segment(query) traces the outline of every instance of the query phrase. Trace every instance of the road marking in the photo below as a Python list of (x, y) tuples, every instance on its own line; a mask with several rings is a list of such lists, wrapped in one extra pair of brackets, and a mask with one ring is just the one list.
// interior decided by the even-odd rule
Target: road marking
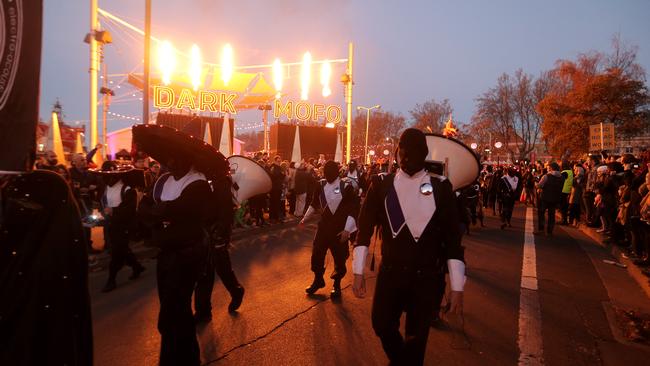
[(541, 328), (541, 313), (539, 301), (536, 262), (536, 256), (534, 234), (533, 212), (532, 208), (527, 208), (524, 240), (524, 244), (520, 296), (520, 303), (518, 327), (518, 345), (520, 352), (518, 365), (543, 365), (543, 350)]

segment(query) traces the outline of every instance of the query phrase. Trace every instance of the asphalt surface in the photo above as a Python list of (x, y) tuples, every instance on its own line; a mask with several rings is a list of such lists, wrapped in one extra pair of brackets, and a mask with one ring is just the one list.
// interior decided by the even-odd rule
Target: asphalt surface
[[(213, 321), (197, 328), (204, 365), (386, 365), (388, 361), (371, 327), (370, 313), (376, 274), (367, 272), (369, 296), (358, 300), (351, 292), (351, 275), (343, 280), (343, 298), (336, 302), (329, 299), (331, 283), (312, 297), (305, 295), (304, 290), (312, 281), (309, 263), (315, 224), (299, 230), (294, 224), (284, 224), (268, 229), (252, 229), (235, 241), (231, 255), (235, 272), (246, 289), (243, 305), (235, 316), (227, 313), (229, 295), (220, 283), (216, 282), (213, 294)], [(558, 227), (554, 237), (535, 237), (543, 354), (542, 365), (626, 365), (644, 364), (650, 356), (648, 347), (627, 342), (610, 314), (613, 307), (650, 312), (650, 301), (624, 269), (606, 264), (601, 260), (614, 258), (606, 251), (576, 229)], [(525, 207), (517, 206), (511, 228), (501, 231), (497, 218), (488, 215), (485, 228), (472, 228), (472, 234), (465, 237), (467, 269), (463, 329), (456, 317), (431, 330), (425, 363), (429, 365), (516, 365), (519, 358), (519, 315), (525, 219)], [(118, 289), (106, 295), (100, 292), (106, 278), (106, 272), (90, 273), (96, 365), (157, 365), (160, 341), (156, 327), (158, 304), (155, 279), (155, 259), (143, 261), (148, 269), (139, 280), (128, 281), (129, 269), (123, 269), (118, 278)], [(332, 267), (332, 259), (328, 257), (328, 272)]]

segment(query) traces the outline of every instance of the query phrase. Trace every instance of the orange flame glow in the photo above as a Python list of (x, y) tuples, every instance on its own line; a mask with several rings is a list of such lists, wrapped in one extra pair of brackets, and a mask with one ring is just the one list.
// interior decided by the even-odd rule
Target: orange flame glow
[(171, 82), (171, 77), (173, 72), (176, 67), (176, 58), (175, 51), (172, 45), (169, 41), (165, 41), (160, 43), (158, 47), (158, 68), (162, 75), (162, 80), (164, 85), (169, 85)]
[(321, 72), (320, 79), (322, 87), (323, 87), (322, 92), (323, 97), (327, 97), (331, 94), (331, 90), (329, 85), (332, 71), (331, 72), (331, 67), (329, 62), (327, 59), (321, 66)]
[(233, 57), (233, 52), (232, 48), (230, 44), (226, 44), (223, 49), (221, 59), (221, 76), (224, 83), (227, 86), (233, 75), (234, 64)]
[(274, 63), (273, 64), (273, 81), (276, 92), (276, 99), (279, 99), (281, 95), (281, 91), (283, 86), (283, 72), (282, 65), (280, 59), (275, 59)]
[(301, 71), (301, 100), (308, 100), (311, 72), (311, 67), (312, 57), (310, 52), (306, 52), (303, 57), (303, 61)]
[(195, 43), (191, 49), (191, 59), (190, 63), (189, 74), (194, 90), (198, 90), (201, 85), (202, 63), (201, 57), (201, 53), (199, 48)]
[(443, 135), (446, 137), (456, 137), (458, 133), (458, 131), (453, 124), (453, 122), (451, 114), (450, 113), (449, 117), (448, 121), (447, 121), (443, 130)]

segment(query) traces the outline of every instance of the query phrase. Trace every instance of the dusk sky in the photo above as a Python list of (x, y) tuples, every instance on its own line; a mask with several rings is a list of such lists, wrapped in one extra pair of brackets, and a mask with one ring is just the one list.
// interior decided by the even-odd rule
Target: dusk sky
[[(237, 65), (269, 64), (278, 56), (285, 62), (299, 61), (305, 51), (311, 51), (315, 59), (347, 58), (347, 41), (355, 42), (355, 75), (354, 106), (381, 104), (384, 109), (402, 113), (409, 119), (408, 111), (416, 104), (432, 98), (450, 100), (456, 120), (468, 122), (475, 110), (475, 98), (492, 86), (501, 73), (513, 73), (518, 67), (533, 75), (550, 68), (559, 58), (572, 59), (580, 53), (592, 50), (609, 51), (613, 35), (619, 32), (625, 43), (639, 46), (638, 61), (646, 70), (650, 69), (650, 0), (607, 1), (595, 0), (573, 1), (415, 1), (281, 0), (275, 1), (153, 0), (152, 35), (170, 41), (178, 48), (187, 52), (193, 42), (199, 45), (206, 61), (218, 62), (220, 49), (226, 41), (233, 45)], [(48, 121), (52, 103), (58, 98), (64, 106), (66, 121), (88, 122), (88, 45), (81, 42), (89, 27), (89, 0), (61, 1), (45, 0), (41, 87), (41, 119)], [(99, 18), (113, 33), (114, 43), (107, 47), (108, 74), (122, 74), (141, 69), (142, 38)], [(144, 1), (124, 0), (100, 1), (99, 6), (139, 27), (143, 25)], [(137, 117), (141, 115), (140, 94), (123, 82), (111, 111)], [(334, 69), (333, 94), (328, 103), (343, 105), (342, 86), (337, 80), (345, 69), (338, 67)], [(237, 121), (248, 123), (261, 121), (261, 115), (257, 112), (240, 114)], [(134, 121), (110, 119), (109, 130), (129, 127)], [(122, 78), (112, 76), (113, 85), (117, 85)], [(297, 79), (287, 83), (300, 83)]]

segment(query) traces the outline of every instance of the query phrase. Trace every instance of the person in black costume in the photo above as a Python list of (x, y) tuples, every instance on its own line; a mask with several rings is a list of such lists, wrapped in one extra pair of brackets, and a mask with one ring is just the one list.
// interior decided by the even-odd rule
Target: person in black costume
[(309, 294), (313, 294), (319, 289), (324, 287), (325, 257), (329, 249), (334, 260), (334, 271), (331, 276), (334, 281), (331, 297), (336, 298), (341, 297), (341, 279), (346, 275), (346, 261), (349, 256), (349, 243), (350, 235), (356, 231), (356, 220), (359, 204), (359, 199), (353, 184), (347, 179), (339, 179), (339, 165), (333, 161), (327, 161), (324, 166), (324, 178), (319, 184), (313, 194), (312, 202), (300, 224), (302, 225), (317, 210), (322, 210), (322, 214), (314, 240), (311, 261), (311, 269), (314, 274), (314, 279), (312, 283), (305, 291)]
[[(449, 271), (451, 292), (450, 299), (450, 311), (458, 313), (462, 312), (464, 277), (464, 250), (460, 243), (459, 216), (455, 196), (451, 184), (445, 177), (430, 175), (425, 169), (424, 161), (428, 153), (426, 138), (422, 131), (410, 128), (404, 131), (400, 138), (398, 152), (400, 168), (395, 174), (381, 175), (373, 178), (359, 217), (359, 231), (354, 250), (353, 271), (354, 275), (353, 290), (357, 297), (365, 297), (366, 290), (363, 272), (370, 242), (375, 226), (380, 226), (383, 240), (381, 250), (382, 258), (377, 279), (372, 310), (372, 325), (391, 363), (398, 365), (423, 365), (426, 346), (433, 309), (439, 307), (445, 288), (445, 270)], [(406, 312), (405, 337), (400, 332), (400, 320), (402, 312)]]
[(137, 192), (127, 178), (131, 172), (142, 172), (129, 167), (119, 167), (115, 161), (105, 161), (100, 170), (93, 171), (101, 176), (105, 186), (101, 201), (101, 205), (105, 219), (104, 223), (107, 235), (111, 245), (111, 260), (109, 266), (109, 274), (107, 282), (101, 292), (110, 292), (116, 288), (116, 275), (125, 264), (132, 268), (131, 280), (138, 278), (145, 269), (140, 263), (129, 248), (129, 242), (137, 223), (136, 218)]
[(518, 185), (519, 187), (519, 179), (515, 173), (514, 168), (509, 168), (505, 174), (498, 180), (498, 198), (501, 208), (500, 213), (502, 224), (500, 229), (505, 229), (506, 226), (511, 227), (511, 219), (515, 203), (518, 197), (517, 192), (519, 192)]
[(211, 215), (210, 210), (212, 191), (206, 176), (221, 177), (227, 176), (228, 166), (226, 158), (210, 145), (172, 128), (155, 125), (135, 125), (133, 129), (133, 139), (136, 147), (167, 167), (169, 172), (160, 176), (153, 188), (152, 201), (146, 200), (140, 203), (141, 217), (152, 226), (152, 239), (160, 248), (157, 266), (157, 277), (160, 308), (158, 327), (161, 337), (160, 366), (172, 365), (193, 366), (200, 364), (200, 354), (192, 308), (192, 295), (208, 251), (207, 230)]
[(88, 259), (81, 220), (78, 208), (69, 187), (62, 177), (53, 172), (37, 170), (30, 173), (0, 178), (0, 213), (0, 365), (93, 365), (93, 340), (88, 282)]
[(228, 307), (229, 312), (235, 312), (241, 305), (245, 290), (238, 281), (232, 267), (229, 250), (234, 212), (234, 207), (232, 193), (232, 182), (230, 177), (216, 177), (211, 179), (212, 195), (212, 202), (210, 206), (213, 211), (209, 228), (210, 240), (210, 246), (204, 269), (199, 278), (195, 291), (195, 312), (194, 317), (196, 322), (209, 322), (212, 318), (211, 296), (215, 277), (215, 271), (228, 291), (231, 297), (231, 301)]

